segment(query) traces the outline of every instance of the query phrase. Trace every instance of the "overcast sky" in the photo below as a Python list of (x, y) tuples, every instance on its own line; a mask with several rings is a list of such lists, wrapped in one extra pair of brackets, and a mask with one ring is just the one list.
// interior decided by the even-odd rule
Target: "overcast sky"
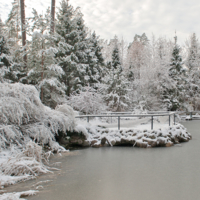
[[(122, 0), (71, 0), (68, 2), (75, 7), (80, 6), (87, 26), (92, 30), (93, 30), (104, 39), (109, 39), (113, 38), (115, 34), (120, 38), (123, 38), (129, 42), (132, 41), (135, 34), (141, 34), (145, 32), (150, 40), (153, 33), (157, 37), (162, 36), (166, 36), (166, 38), (173, 39), (176, 30), (179, 44), (182, 44), (194, 31), (199, 39), (200, 33), (200, 2), (193, 0)], [(26, 12), (26, 16), (30, 15), (32, 7), (36, 8), (38, 12), (45, 11), (47, 7), (51, 5), (51, 0), (24, 0), (27, 7)], [(5, 20), (11, 8), (11, 3), (14, 0), (1, 0), (0, 9), (0, 13), (3, 20)], [(56, 0), (56, 6), (59, 6), (60, 0)]]

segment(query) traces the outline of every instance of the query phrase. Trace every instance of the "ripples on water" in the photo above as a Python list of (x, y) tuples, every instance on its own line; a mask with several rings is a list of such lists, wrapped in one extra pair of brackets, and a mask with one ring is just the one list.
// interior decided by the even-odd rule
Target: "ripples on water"
[(45, 184), (38, 195), (27, 198), (33, 200), (100, 200), (163, 200), (196, 200), (200, 199), (200, 155), (200, 148), (199, 139), (200, 141), (199, 121), (192, 121), (183, 123), (194, 138), (187, 143), (183, 143), (169, 148), (155, 148), (145, 149), (129, 147), (112, 147), (95, 149), (91, 148), (72, 152), (61, 157), (57, 156), (51, 162), (62, 162), (61, 171), (53, 174), (42, 176), (33, 181), (30, 181), (11, 187), (13, 191), (19, 190), (32, 189), (30, 186), (39, 181), (48, 179), (54, 181)]

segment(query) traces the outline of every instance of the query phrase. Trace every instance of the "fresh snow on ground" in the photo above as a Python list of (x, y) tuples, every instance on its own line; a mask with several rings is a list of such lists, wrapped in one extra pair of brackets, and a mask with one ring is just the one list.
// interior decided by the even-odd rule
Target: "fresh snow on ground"
[[(129, 145), (146, 148), (149, 147), (165, 146), (166, 147), (172, 146), (181, 142), (187, 142), (192, 138), (191, 134), (187, 132), (186, 128), (180, 124), (173, 125), (169, 126), (167, 122), (167, 117), (156, 118), (154, 124), (154, 128), (155, 129), (151, 130), (151, 121), (147, 118), (124, 120), (121, 121), (121, 128), (119, 131), (116, 121), (108, 123), (102, 121), (98, 119), (92, 120), (88, 123), (83, 120), (79, 120), (76, 130), (80, 131), (81, 130), (85, 135), (90, 146), (95, 147), (110, 146)], [(161, 123), (161, 121), (164, 122), (166, 123)]]
[(22, 198), (19, 197), (30, 196), (34, 195), (38, 192), (40, 191), (34, 190), (30, 190), (28, 191), (19, 192), (9, 193), (5, 193), (1, 195), (0, 196), (0, 200), (19, 200), (17, 199), (21, 200), (25, 200), (26, 199)]

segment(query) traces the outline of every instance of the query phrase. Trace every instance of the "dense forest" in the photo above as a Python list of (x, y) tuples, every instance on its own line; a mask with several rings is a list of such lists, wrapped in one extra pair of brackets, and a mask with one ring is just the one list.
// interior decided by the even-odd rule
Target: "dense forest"
[(148, 39), (145, 33), (141, 35), (135, 35), (133, 40), (130, 44), (116, 36), (109, 41), (100, 38), (96, 33), (89, 30), (85, 25), (80, 8), (73, 8), (67, 0), (63, 0), (60, 4), (54, 21), (55, 29), (52, 30), (51, 10), (48, 7), (45, 14), (38, 14), (37, 10), (33, 9), (32, 17), (25, 19), (24, 31), (27, 35), (25, 44), (22, 43), (21, 23), (20, 6), (17, 0), (14, 0), (13, 5), (7, 20), (4, 22), (0, 19), (0, 83), (18, 83), (33, 85), (39, 92), (41, 101), (47, 106), (54, 108), (58, 105), (66, 103), (82, 113), (92, 114), (104, 111), (133, 111), (134, 109), (147, 110), (166, 110), (170, 111), (181, 110), (200, 110), (200, 44), (195, 34), (192, 34), (183, 47), (178, 46), (178, 38), (175, 33), (175, 38), (168, 39), (164, 37), (155, 38), (155, 35)]

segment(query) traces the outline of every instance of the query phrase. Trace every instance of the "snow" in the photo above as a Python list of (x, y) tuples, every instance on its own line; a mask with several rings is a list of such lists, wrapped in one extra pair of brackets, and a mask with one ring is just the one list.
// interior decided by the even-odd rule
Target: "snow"
[[(48, 161), (49, 157), (53, 151), (67, 151), (55, 141), (55, 137), (58, 133), (59, 130), (65, 132), (68, 130), (73, 131), (76, 125), (75, 118), (74, 119), (75, 114), (72, 108), (66, 105), (61, 105), (56, 108), (56, 110), (51, 109), (43, 105), (40, 100), (38, 92), (34, 86), (17, 83), (13, 84), (5, 83), (0, 83), (0, 187), (3, 188), (6, 186), (14, 184), (21, 181), (32, 179), (41, 174), (52, 172), (52, 170), (59, 170), (48, 166)], [(29, 191), (25, 192), (0, 195), (0, 199), (18, 199), (22, 196), (35, 194), (38, 191)], [(45, 153), (41, 147), (47, 144), (51, 150)]]
[[(20, 84), (20, 83), (13, 84), (5, 83), (0, 83), (0, 136), (1, 140), (0, 147), (0, 186), (2, 189), (6, 186), (14, 184), (21, 181), (32, 179), (41, 174), (50, 173), (58, 168), (53, 168), (48, 166), (48, 161), (49, 157), (53, 151), (66, 151), (54, 140), (59, 131), (71, 131), (82, 132), (91, 146), (96, 147), (100, 147), (106, 145), (113, 146), (127, 144), (134, 146), (141, 147), (168, 146), (184, 141), (189, 141), (192, 137), (183, 126), (179, 124), (169, 127), (167, 117), (159, 118), (154, 117), (154, 130), (151, 130), (151, 121), (149, 117), (145, 118), (121, 118), (121, 131), (117, 130), (117, 121), (114, 116), (111, 123), (111, 118), (106, 119), (109, 123), (99, 118), (92, 120), (88, 123), (84, 120), (79, 120), (75, 119), (76, 114), (71, 107), (65, 104), (59, 105), (53, 110), (41, 103), (38, 92), (34, 86)], [(25, 192), (9, 194), (5, 193), (0, 196), (0, 199), (19, 199), (21, 196), (34, 194), (38, 191), (25, 191)], [(50, 151), (45, 153), (41, 147), (47, 145), (50, 147)], [(40, 189), (42, 186), (39, 182), (35, 189)]]
[[(154, 128), (155, 129), (151, 130), (151, 121), (146, 118), (137, 119), (134, 120), (132, 119), (121, 120), (121, 130), (118, 130), (118, 126), (115, 122), (111, 124), (103, 122), (100, 119), (90, 120), (90, 124), (82, 120), (79, 120), (79, 127), (84, 127), (84, 132), (81, 132), (86, 135), (87, 140), (90, 144), (90, 146), (97, 147), (101, 147), (105, 145), (105, 140), (110, 146), (127, 145), (131, 145), (139, 147), (145, 147), (143, 148), (149, 147), (164, 146), (168, 147), (181, 142), (187, 142), (192, 138), (191, 134), (187, 132), (186, 128), (180, 124), (176, 123), (176, 125), (169, 126), (169, 123), (160, 123), (159, 120), (154, 122)], [(164, 121), (168, 118), (164, 117)], [(78, 130), (81, 131), (81, 129)]]
[(10, 193), (5, 193), (1, 195), (0, 196), (0, 200), (19, 200), (17, 199), (21, 200), (25, 200), (24, 198), (20, 198), (20, 197), (29, 196), (35, 195), (35, 194), (39, 192), (40, 191), (34, 190), (31, 190), (27, 191), (20, 192)]
[(68, 111), (68, 115), (61, 112), (57, 110), (50, 109), (49, 107), (43, 105), (40, 100), (38, 92), (34, 86), (25, 85), (18, 83), (14, 84), (0, 83), (0, 137), (1, 139), (0, 148), (5, 148), (9, 144), (17, 144), (18, 146), (22, 146), (28, 142), (32, 138), (36, 141), (44, 145), (44, 144), (55, 145), (53, 141), (56, 134), (60, 131), (66, 132), (66, 130), (73, 130), (75, 126), (75, 120), (73, 114), (73, 111), (70, 116)]

